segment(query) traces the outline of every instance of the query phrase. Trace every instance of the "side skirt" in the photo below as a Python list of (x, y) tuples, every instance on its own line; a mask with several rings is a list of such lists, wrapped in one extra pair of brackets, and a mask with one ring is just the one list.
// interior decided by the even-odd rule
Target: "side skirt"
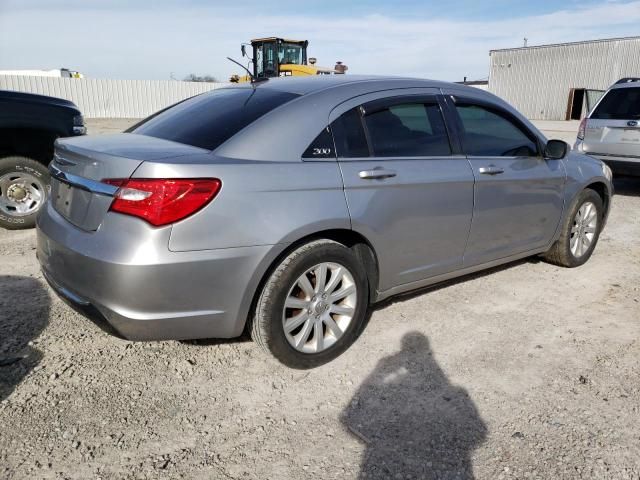
[(382, 292), (378, 292), (374, 302), (380, 302), (390, 297), (433, 285), (476, 272), (519, 260), (528, 257), (537, 255), (546, 252), (550, 246), (540, 249), (530, 250), (525, 252), (495, 260), (485, 263), (468, 267), (414, 282), (409, 283), (396, 286)]

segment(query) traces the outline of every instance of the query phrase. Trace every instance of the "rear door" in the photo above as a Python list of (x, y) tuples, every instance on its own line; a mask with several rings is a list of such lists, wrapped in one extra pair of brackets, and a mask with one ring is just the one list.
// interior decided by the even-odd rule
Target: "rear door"
[(378, 257), (380, 268), (380, 290), (417, 281), (460, 268), (470, 226), (473, 204), (473, 174), (467, 160), (459, 154), (457, 146), (451, 142), (445, 125), (440, 102), (435, 94), (403, 95), (397, 92), (396, 95), (365, 102), (350, 109), (334, 120), (331, 125), (344, 182), (346, 198), (354, 229), (360, 232), (372, 242)]
[(475, 178), (474, 213), (468, 244), (464, 257), (464, 267), (477, 265), (542, 247), (551, 241), (558, 226), (563, 208), (563, 192), (565, 180), (565, 171), (561, 160), (545, 160), (541, 154), (542, 146), (535, 135), (522, 123), (508, 112), (494, 104), (474, 99), (457, 96), (452, 98), (451, 108), (462, 142), (463, 151), (467, 154)]
[(589, 117), (587, 121), (583, 146), (583, 151), (587, 153), (626, 157), (631, 156), (640, 157), (640, 86), (628, 86), (624, 85), (608, 91), (603, 97)]

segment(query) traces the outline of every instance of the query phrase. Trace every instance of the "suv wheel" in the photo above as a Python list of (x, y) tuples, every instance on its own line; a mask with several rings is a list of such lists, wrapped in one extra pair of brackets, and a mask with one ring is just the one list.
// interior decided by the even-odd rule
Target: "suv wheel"
[(0, 226), (9, 229), (19, 229), (34, 227), (37, 214), (46, 202), (49, 192), (49, 176), (47, 168), (39, 162), (30, 158), (18, 156), (13, 156), (0, 159)]
[(569, 213), (562, 226), (560, 238), (544, 256), (546, 260), (557, 265), (568, 267), (576, 267), (584, 264), (590, 257), (597, 243), (602, 226), (604, 209), (601, 197), (594, 191), (590, 189), (584, 189), (577, 197)]
[(367, 277), (354, 252), (342, 244), (329, 240), (316, 240), (300, 247), (288, 255), (268, 278), (259, 297), (250, 329), (252, 338), (267, 352), (289, 367), (303, 369), (319, 366), (335, 358), (347, 349), (356, 339), (361, 329), (367, 311), (369, 298)]

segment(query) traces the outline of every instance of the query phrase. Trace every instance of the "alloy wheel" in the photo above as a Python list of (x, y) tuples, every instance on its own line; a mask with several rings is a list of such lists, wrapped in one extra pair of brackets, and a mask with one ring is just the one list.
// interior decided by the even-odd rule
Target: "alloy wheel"
[(286, 338), (290, 345), (298, 351), (305, 353), (318, 353), (331, 347), (341, 338), (353, 320), (357, 305), (357, 289), (353, 276), (345, 266), (332, 262), (324, 262), (310, 268), (297, 279), (291, 288), (285, 300), (282, 323)]
[(570, 249), (575, 258), (581, 258), (589, 249), (594, 239), (597, 230), (598, 218), (598, 214), (596, 206), (591, 202), (585, 202), (578, 210), (574, 218), (573, 224), (571, 228), (570, 241)]

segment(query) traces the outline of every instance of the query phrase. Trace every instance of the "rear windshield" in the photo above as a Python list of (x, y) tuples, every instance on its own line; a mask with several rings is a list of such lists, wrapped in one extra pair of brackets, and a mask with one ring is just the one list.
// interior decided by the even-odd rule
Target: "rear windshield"
[(213, 150), (255, 120), (279, 106), (299, 96), (292, 93), (256, 88), (233, 88), (229, 89), (221, 89), (186, 100), (153, 115), (132, 128), (129, 132), (173, 141), (206, 149)]
[(640, 118), (640, 88), (633, 87), (629, 88), (622, 88), (610, 90), (604, 97), (590, 117), (594, 119), (616, 119), (620, 120), (631, 119), (636, 119)]

